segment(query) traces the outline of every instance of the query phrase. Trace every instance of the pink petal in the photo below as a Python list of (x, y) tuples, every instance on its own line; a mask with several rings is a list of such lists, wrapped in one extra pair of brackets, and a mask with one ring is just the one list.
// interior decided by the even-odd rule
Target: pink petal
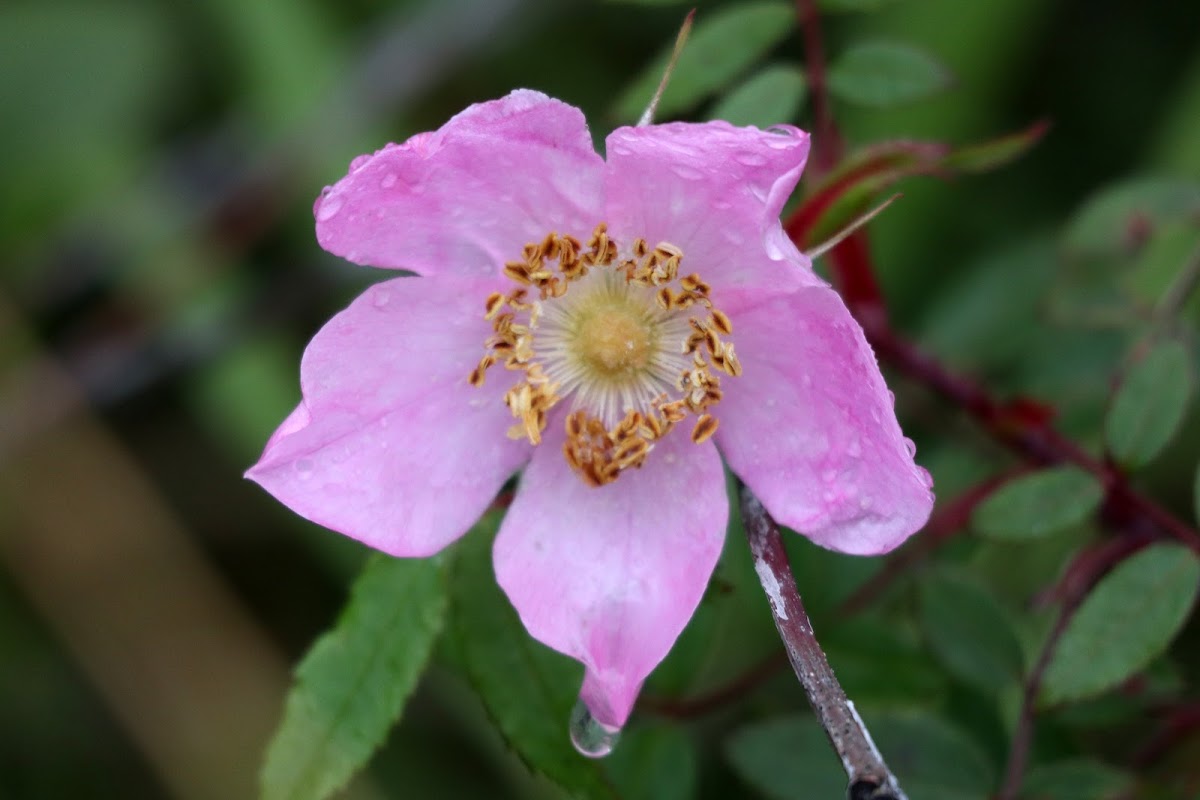
[(533, 91), (518, 90), (499, 100), (473, 105), (438, 129), (354, 160), (348, 176), (326, 191), (314, 206), (318, 239), (324, 248), (351, 261), (379, 267), (409, 269), (424, 275), (488, 276), (496, 273), (506, 261), (519, 259), (524, 243), (542, 240), (551, 230), (587, 238), (599, 218), (603, 162), (594, 150), (584, 117), (578, 109)]
[(728, 512), (723, 470), (716, 449), (709, 444), (693, 445), (682, 430), (658, 444), (643, 467), (602, 488), (587, 487), (566, 465), (561, 452), (562, 430), (553, 424), (544, 443), (537, 449), (495, 541), (494, 556), (497, 577), (531, 635), (551, 647), (585, 663), (586, 673), (581, 697), (599, 723), (618, 728), (625, 722), (644, 679), (667, 653), (698, 605), (722, 548)]
[(913, 462), (914, 447), (902, 434), (894, 412), (893, 401), (862, 331), (837, 294), (825, 285), (783, 293), (736, 291), (723, 298), (724, 307), (733, 320), (735, 348), (745, 370), (740, 378), (723, 380), (724, 398), (714, 411), (720, 422), (716, 440), (731, 469), (751, 488), (774, 518), (827, 548), (853, 554), (878, 554), (893, 549), (926, 523), (933, 503), (929, 474)]
[(493, 332), (482, 316), (483, 303), (495, 282), (399, 278), (371, 287), (321, 329), (306, 349), (300, 370), (304, 401), (271, 438), (260, 460), (246, 475), (302, 516), (395, 556), (425, 556), (436, 552), (465, 532), (488, 506), (505, 480), (528, 458), (528, 447), (505, 436), (511, 420), (501, 396), (514, 377), (501, 368), (490, 371), (484, 387), (472, 388), (466, 379), (483, 353), (483, 340)]
[(606, 217), (616, 238), (645, 237), (651, 245), (667, 240), (683, 249), (683, 272), (696, 272), (713, 285), (761, 285), (776, 279), (779, 272), (790, 270), (795, 262), (808, 264), (783, 233), (778, 217), (800, 176), (809, 151), (809, 135), (791, 126), (780, 126), (768, 132), (753, 128), (740, 128), (721, 121), (701, 124), (678, 123), (618, 129), (607, 138)]

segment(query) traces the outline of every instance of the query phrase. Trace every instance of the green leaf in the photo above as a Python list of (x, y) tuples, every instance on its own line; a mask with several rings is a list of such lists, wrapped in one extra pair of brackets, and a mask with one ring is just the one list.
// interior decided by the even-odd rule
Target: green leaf
[(1190, 400), (1192, 388), (1190, 355), (1182, 344), (1175, 341), (1167, 341), (1158, 345), (1128, 371), (1116, 395), (1106, 421), (1105, 431), (1108, 449), (1116, 461), (1127, 468), (1140, 467), (1151, 461), (1171, 440), (1182, 422)]
[(1064, 239), (1065, 248), (1074, 256), (1100, 256), (1127, 253), (1157, 227), (1172, 221), (1184, 221), (1200, 215), (1200, 183), (1174, 178), (1143, 177), (1129, 180), (1103, 190), (1085, 204), (1068, 225)]
[[(995, 769), (974, 743), (956, 729), (932, 715), (914, 711), (865, 714), (867, 726), (885, 761), (895, 774), (908, 796), (925, 800), (983, 800), (993, 788)], [(726, 744), (726, 753), (740, 777), (767, 797), (780, 799), (845, 797), (847, 780), (821, 726), (810, 716), (788, 716), (750, 725), (737, 731)]]
[[(680, 56), (657, 110), (658, 118), (665, 118), (693, 107), (734, 80), (770, 50), (789, 36), (794, 24), (794, 11), (788, 2), (755, 2), (732, 6), (698, 17), (688, 42)], [(638, 119), (659, 84), (673, 48), (673, 43), (666, 47), (621, 95), (614, 109), (615, 116), (623, 120)]]
[(756, 73), (735, 88), (723, 99), (715, 104), (709, 115), (710, 119), (723, 119), (735, 125), (753, 125), (764, 129), (774, 124), (789, 122), (797, 116), (806, 98), (807, 82), (804, 73), (797, 65), (778, 64), (770, 66)]
[(847, 779), (824, 731), (814, 717), (808, 716), (786, 716), (752, 724), (739, 729), (726, 741), (725, 752), (735, 771), (745, 783), (772, 800), (794, 800), (798, 797), (825, 798), (845, 797)]
[(1134, 788), (1135, 780), (1130, 774), (1100, 762), (1087, 759), (1077, 759), (1036, 767), (1030, 770), (1025, 779), (1020, 796), (1021, 800), (1110, 800), (1118, 796), (1124, 796)]
[(453, 605), (451, 628), (470, 680), (505, 739), (532, 770), (542, 774), (576, 796), (610, 798), (614, 795), (607, 785), (598, 762), (583, 757), (572, 748), (567, 724), (581, 683), (580, 665), (542, 645), (528, 635), (514, 609), (496, 584), (491, 559), (491, 543), (501, 518), (499, 514), (488, 514), (460, 541), (451, 584)]
[(1070, 622), (1056, 649), (1043, 681), (1042, 699), (1048, 704), (1085, 698), (1112, 688), (1143, 668), (1164, 651), (1187, 619), (1200, 581), (1200, 559), (1186, 547), (1172, 543), (1160, 543), (1144, 549), (1120, 564), (1093, 589)]
[(934, 652), (950, 672), (960, 679), (987, 692), (996, 692), (1017, 681), (1023, 671), (1023, 653), (1009, 617), (993, 597), (976, 583), (963, 576), (935, 572), (919, 580), (921, 623)]
[[(1131, 293), (1146, 307), (1160, 306), (1155, 309), (1157, 317), (1166, 321), (1161, 303), (1171, 290), (1181, 281), (1183, 286), (1195, 279), (1185, 270), (1194, 269), (1190, 265), (1193, 260), (1200, 257), (1200, 226), (1195, 219), (1184, 222), (1169, 222), (1158, 226), (1139, 253), (1135, 264), (1129, 269), (1127, 259), (1122, 259), (1127, 284)], [(1179, 299), (1172, 298), (1171, 303), (1178, 304), (1169, 311), (1177, 315), (1187, 307), (1188, 296), (1193, 290), (1184, 291)]]
[(287, 699), (283, 721), (268, 749), (260, 779), (263, 800), (296, 800), (328, 797), (342, 787), (385, 739), (422, 673), (443, 622), (447, 599), (444, 569), (439, 559), (398, 559), (374, 555), (354, 584), (351, 598), (333, 629), (319, 638), (297, 668), (296, 683)]
[(665, 725), (633, 728), (622, 735), (621, 743), (604, 762), (610, 777), (622, 800), (692, 800), (698, 793), (698, 768), (695, 747), (684, 731), (677, 727)]
[(898, 711), (872, 714), (864, 713), (865, 721), (875, 743), (909, 797), (924, 800), (985, 800), (994, 788), (995, 768), (974, 741), (939, 717), (920, 711)]
[(948, 87), (951, 82), (951, 75), (938, 61), (923, 51), (907, 45), (887, 42), (870, 42), (851, 47), (829, 68), (828, 85), (832, 94), (839, 99), (859, 105), (874, 107), (891, 107), (923, 99)]
[[(889, 621), (868, 615), (849, 620), (839, 620), (837, 624), (816, 629), (832, 668), (847, 693), (860, 703), (881, 705), (911, 703), (917, 699), (938, 697), (945, 694), (946, 684), (942, 670), (916, 637)], [(879, 663), (888, 663), (888, 670), (880, 670)]]
[(1000, 539), (1021, 540), (1038, 538), (1063, 530), (1082, 521), (1096, 510), (1103, 498), (1103, 488), (1093, 476), (1073, 466), (1063, 466), (1043, 470), (1011, 480), (992, 494), (976, 508), (972, 518), (973, 527), (981, 535)]

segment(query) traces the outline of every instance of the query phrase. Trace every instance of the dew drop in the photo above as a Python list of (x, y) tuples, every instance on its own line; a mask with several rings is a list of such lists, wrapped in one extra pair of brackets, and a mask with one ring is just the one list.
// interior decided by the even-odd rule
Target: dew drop
[(372, 301), (375, 308), (383, 308), (387, 306), (391, 299), (391, 292), (384, 290), (376, 290)]
[(569, 725), (570, 738), (577, 751), (588, 758), (601, 758), (611, 753), (619, 738), (620, 730), (602, 723), (595, 719), (585, 704), (580, 700), (576, 704), (571, 713)]
[(915, 443), (913, 440), (906, 437), (904, 440), (905, 447), (910, 457), (915, 457), (917, 452), (917, 448)]
[(739, 152), (734, 155), (735, 160), (746, 166), (756, 167), (765, 165), (769, 162), (765, 157), (753, 152)]
[(397, 183), (397, 174), (389, 172), (382, 180), (380, 185), (384, 189), (390, 189)]
[(677, 164), (672, 167), (672, 171), (679, 177), (686, 180), (699, 180), (704, 177), (702, 172), (695, 168), (681, 164)]
[(343, 199), (339, 196), (327, 196), (322, 201), (317, 212), (317, 219), (322, 222), (330, 220), (339, 213), (343, 205)]
[(306, 458), (298, 460), (295, 464), (295, 469), (299, 478), (303, 480), (307, 480), (312, 477), (314, 466), (312, 460)]

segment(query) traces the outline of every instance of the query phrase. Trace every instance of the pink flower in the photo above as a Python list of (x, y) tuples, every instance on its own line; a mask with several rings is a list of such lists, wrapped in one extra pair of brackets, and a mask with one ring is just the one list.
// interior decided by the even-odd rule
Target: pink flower
[(871, 350), (842, 302), (786, 237), (778, 218), (805, 165), (809, 137), (797, 128), (738, 128), (722, 122), (619, 128), (607, 138), (607, 160), (596, 154), (581, 111), (533, 91), (517, 91), (502, 99), (469, 107), (440, 129), (354, 160), (346, 177), (323, 194), (314, 207), (321, 246), (353, 262), (418, 273), (373, 285), (315, 335), (300, 364), (303, 401), (279, 428), (248, 475), (300, 515), (395, 556), (428, 556), (464, 534), (514, 472), (526, 468), (493, 547), (496, 576), (532, 636), (587, 666), (581, 697), (596, 721), (615, 728), (625, 723), (643, 680), (665, 655), (696, 608), (722, 549), (728, 513), (723, 460), (778, 520), (825, 547), (856, 555), (888, 552), (925, 523), (932, 504), (929, 475), (916, 465)]

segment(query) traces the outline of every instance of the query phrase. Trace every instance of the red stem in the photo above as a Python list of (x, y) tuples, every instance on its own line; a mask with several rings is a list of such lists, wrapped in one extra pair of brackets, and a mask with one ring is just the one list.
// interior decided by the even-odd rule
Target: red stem
[(796, 0), (797, 15), (801, 26), (804, 43), (807, 77), (815, 115), (815, 136), (813, 146), (813, 171), (818, 175), (827, 172), (835, 166), (841, 158), (843, 145), (833, 118), (827, 86), (825, 61), (819, 17), (814, 0)]

